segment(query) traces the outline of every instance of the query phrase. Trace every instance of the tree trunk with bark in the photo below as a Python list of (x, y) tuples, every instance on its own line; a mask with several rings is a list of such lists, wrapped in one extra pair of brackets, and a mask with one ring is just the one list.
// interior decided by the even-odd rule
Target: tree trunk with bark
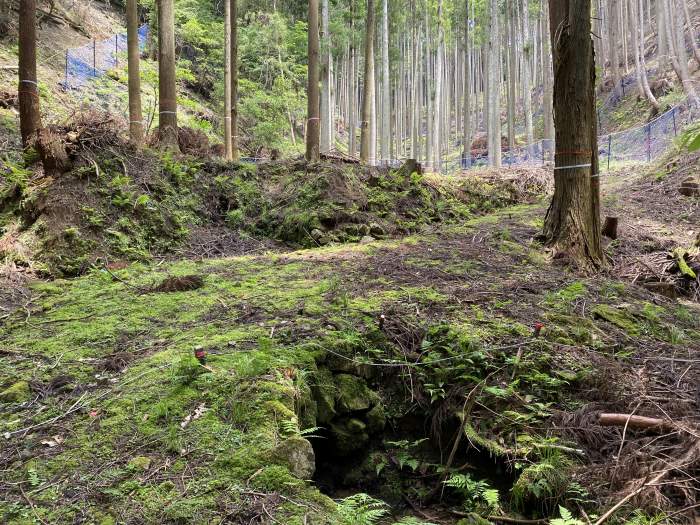
[(598, 177), (597, 122), (595, 106), (595, 65), (593, 45), (591, 37), (591, 0), (549, 0), (551, 23), (552, 44), (554, 51), (554, 114), (556, 135), (555, 176), (555, 193), (546, 215), (543, 236), (546, 245), (553, 249), (555, 256), (564, 255), (584, 269), (596, 269), (605, 266), (605, 258), (602, 250)]
[[(231, 108), (231, 142), (232, 160), (237, 162), (240, 156), (239, 152), (238, 119), (238, 36), (238, 0), (230, 0), (231, 22), (231, 48), (230, 52), (231, 60), (231, 88), (230, 92)], [(294, 131), (292, 126), (292, 139), (294, 142)]]
[(173, 0), (160, 0), (158, 12), (159, 18), (159, 139), (162, 146), (170, 150), (179, 151), (178, 138), (177, 99), (175, 43), (175, 21)]
[(308, 99), (306, 143), (306, 159), (310, 162), (318, 162), (320, 158), (320, 105), (319, 82), (320, 71), (319, 56), (320, 49), (319, 28), (319, 0), (309, 0), (308, 7), (308, 88), (307, 93)]
[(374, 0), (367, 0), (367, 11), (365, 40), (364, 44), (365, 48), (364, 73), (363, 80), (363, 92), (361, 124), (360, 157), (361, 162), (365, 164), (370, 161), (371, 151), (371, 135), (370, 122), (372, 119), (372, 113), (374, 93), (374, 49), (375, 27), (375, 4)]
[(36, 0), (20, 0), (19, 11), (19, 56), (18, 73), (19, 77), (18, 90), (20, 121), (20, 129), (24, 148), (30, 145), (32, 138), (42, 126), (40, 112), (37, 77), (36, 58), (37, 54), (36, 43)]
[(126, 8), (127, 12), (127, 41), (128, 63), (128, 90), (129, 104), (130, 136), (132, 143), (139, 147), (143, 144), (144, 132), (141, 97), (140, 70), (140, 51), (138, 29), (138, 0), (127, 0)]
[(231, 89), (232, 85), (231, 80), (232, 65), (231, 44), (232, 25), (231, 12), (231, 2), (224, 0), (224, 56), (225, 60), (224, 71), (224, 150), (225, 159), (230, 161), (233, 157), (232, 142), (232, 134), (231, 115), (232, 109), (231, 100)]

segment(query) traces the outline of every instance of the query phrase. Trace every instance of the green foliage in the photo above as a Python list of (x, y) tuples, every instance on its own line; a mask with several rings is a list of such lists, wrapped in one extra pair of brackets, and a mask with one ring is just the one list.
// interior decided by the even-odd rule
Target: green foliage
[(491, 488), (489, 484), (483, 480), (475, 480), (468, 474), (453, 474), (443, 483), (458, 492), (463, 499), (463, 506), (468, 511), (474, 511), (486, 513), (491, 513), (499, 509), (500, 503), (500, 498), (498, 490)]
[(682, 146), (690, 152), (694, 152), (700, 150), (700, 124), (696, 124), (687, 128), (681, 135), (679, 140)]
[(381, 519), (388, 515), (389, 512), (386, 503), (363, 493), (359, 493), (343, 499), (337, 503), (337, 508), (341, 521), (342, 525), (374, 525), (379, 523)]
[(550, 525), (586, 525), (583, 521), (573, 517), (573, 514), (569, 510), (564, 507), (560, 506), (559, 509), (561, 517), (550, 520)]

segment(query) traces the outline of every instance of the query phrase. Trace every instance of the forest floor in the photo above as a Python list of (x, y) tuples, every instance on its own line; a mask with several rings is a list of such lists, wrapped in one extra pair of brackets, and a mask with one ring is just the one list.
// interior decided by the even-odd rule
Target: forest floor
[[(394, 521), (407, 514), (431, 523), (473, 523), (480, 516), (514, 515), (535, 518), (558, 516), (560, 504), (579, 516), (596, 516), (641, 487), (611, 522), (662, 512), (690, 517), (699, 497), (698, 404), (700, 400), (700, 307), (689, 298), (674, 300), (636, 285), (648, 265), (678, 246), (691, 250), (700, 223), (698, 198), (680, 198), (676, 187), (684, 165), (660, 176), (629, 167), (605, 179), (604, 207), (621, 218), (620, 239), (607, 245), (612, 269), (592, 276), (580, 275), (563, 261), (552, 261), (536, 240), (546, 209), (544, 200), (497, 210), (479, 217), (430, 226), (413, 235), (361, 243), (219, 258), (196, 258), (93, 270), (79, 279), (9, 283), (0, 315), (0, 399), (4, 415), (0, 425), (0, 514), (6, 523), (348, 523), (371, 508), (351, 499), (336, 505), (329, 497), (366, 492), (389, 503)], [(672, 425), (659, 432), (599, 425), (601, 411), (660, 418)], [(673, 275), (673, 260), (650, 273)], [(207, 353), (204, 366), (195, 359), (194, 351)]]

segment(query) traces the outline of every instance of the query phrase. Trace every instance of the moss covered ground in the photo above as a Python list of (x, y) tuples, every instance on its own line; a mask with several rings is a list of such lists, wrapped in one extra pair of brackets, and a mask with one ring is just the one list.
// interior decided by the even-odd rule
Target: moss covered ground
[[(294, 524), (344, 523), (338, 505), (308, 480), (306, 438), (313, 442), (323, 405), (352, 416), (361, 436), (369, 420), (363, 411), (380, 402), (392, 434), (412, 413), (434, 428), (412, 438), (427, 438), (447, 455), (454, 437), (453, 414), (469, 420), (465, 449), (474, 448), (494, 460), (490, 467), (473, 472), (501, 490), (498, 510), (472, 502), (482, 513), (519, 512), (534, 516), (557, 514), (557, 504), (600, 511), (616, 487), (600, 488), (610, 472), (592, 473), (620, 443), (596, 448), (562, 420), (601, 407), (624, 410), (633, 393), (624, 389), (628, 372), (653, 355), (685, 354), (700, 340), (697, 312), (627, 284), (601, 278), (581, 278), (542, 259), (542, 248), (530, 240), (540, 224), (540, 206), (519, 206), (424, 234), (357, 245), (336, 245), (284, 253), (149, 265), (136, 262), (123, 269), (93, 269), (81, 278), (33, 283), (28, 300), (3, 318), (0, 330), (1, 474), (3, 523), (246, 523), (250, 520)], [(373, 481), (355, 485), (393, 501), (398, 514), (405, 501), (428, 502), (445, 469), (409, 445), (366, 434), (373, 454), (344, 473), (350, 479), (370, 461)], [(151, 291), (167, 277), (201, 275), (204, 285), (194, 290), (159, 293)], [(339, 388), (349, 378), (364, 378), (359, 391)], [(551, 465), (565, 475), (553, 480), (547, 477)], [(195, 358), (195, 349), (208, 353), (204, 365)], [(457, 489), (441, 508), (460, 499)], [(538, 338), (532, 334), (536, 323), (544, 323)], [(680, 385), (697, 377), (690, 372)]]

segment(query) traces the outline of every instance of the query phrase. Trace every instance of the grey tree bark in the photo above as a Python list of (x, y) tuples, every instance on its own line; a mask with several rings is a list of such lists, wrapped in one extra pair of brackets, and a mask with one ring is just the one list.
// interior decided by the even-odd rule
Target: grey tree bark
[(374, 49), (375, 27), (375, 4), (374, 0), (367, 0), (367, 10), (365, 40), (363, 87), (363, 92), (361, 124), (360, 159), (363, 164), (367, 164), (370, 160), (371, 152), (371, 132), (370, 125), (372, 118), (372, 114), (374, 94)]
[(320, 48), (319, 25), (319, 0), (309, 0), (308, 5), (308, 49), (307, 110), (306, 145), (306, 160), (310, 162), (318, 162), (320, 158), (320, 112), (319, 81), (320, 69), (319, 58)]
[(159, 31), (158, 35), (159, 47), (159, 139), (162, 146), (167, 150), (179, 151), (178, 138), (177, 97), (177, 91), (175, 67), (176, 63), (175, 50), (175, 21), (173, 0), (160, 0), (158, 12), (159, 16)]
[(129, 121), (130, 139), (138, 148), (142, 145), (144, 137), (144, 130), (141, 97), (140, 68), (140, 53), (138, 29), (138, 0), (127, 0), (126, 6), (127, 24), (127, 39), (128, 73)]

